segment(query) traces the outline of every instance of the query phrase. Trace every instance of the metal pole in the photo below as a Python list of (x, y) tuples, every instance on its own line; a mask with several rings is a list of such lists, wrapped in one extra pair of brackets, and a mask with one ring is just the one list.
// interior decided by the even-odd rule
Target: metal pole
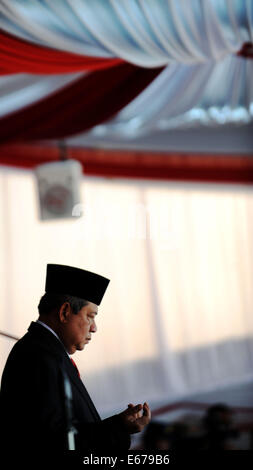
[(75, 434), (77, 434), (77, 430), (74, 425), (73, 422), (73, 415), (72, 398), (73, 400), (71, 385), (68, 377), (64, 369), (63, 370), (63, 380), (64, 388), (65, 406), (65, 410), (67, 429), (67, 440), (68, 450), (75, 450)]

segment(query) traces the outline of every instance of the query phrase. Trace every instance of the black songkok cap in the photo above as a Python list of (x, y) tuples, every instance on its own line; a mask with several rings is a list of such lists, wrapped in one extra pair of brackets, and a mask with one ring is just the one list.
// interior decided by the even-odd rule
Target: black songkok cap
[(73, 267), (63, 265), (51, 264), (47, 265), (46, 285), (45, 289), (47, 293), (64, 294), (69, 295), (83, 299), (98, 305), (100, 305), (105, 292), (110, 281), (106, 278), (97, 274), (88, 271)]

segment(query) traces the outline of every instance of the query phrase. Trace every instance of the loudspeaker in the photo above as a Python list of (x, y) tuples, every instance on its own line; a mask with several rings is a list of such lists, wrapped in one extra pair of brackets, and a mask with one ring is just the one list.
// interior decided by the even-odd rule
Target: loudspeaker
[(40, 165), (35, 168), (35, 175), (37, 183), (39, 204), (39, 212), (41, 220), (75, 218), (80, 214), (80, 210), (77, 214), (73, 211), (75, 206), (81, 202), (80, 191), (80, 186), (82, 175), (82, 166), (79, 162), (69, 159), (62, 161), (48, 163)]

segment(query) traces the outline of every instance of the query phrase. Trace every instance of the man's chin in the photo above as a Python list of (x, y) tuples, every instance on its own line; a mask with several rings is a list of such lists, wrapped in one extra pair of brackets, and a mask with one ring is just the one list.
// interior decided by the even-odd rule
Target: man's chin
[(79, 344), (76, 348), (76, 350), (81, 351), (84, 349), (87, 343), (86, 342)]
[(73, 345), (71, 349), (71, 353), (70, 351), (69, 354), (73, 354), (77, 351), (82, 351), (88, 343), (88, 341), (86, 340), (76, 345)]

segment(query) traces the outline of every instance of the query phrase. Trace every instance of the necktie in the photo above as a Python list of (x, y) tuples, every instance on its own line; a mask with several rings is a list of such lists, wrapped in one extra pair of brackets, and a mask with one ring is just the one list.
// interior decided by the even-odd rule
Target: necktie
[(80, 374), (77, 366), (75, 362), (71, 357), (70, 359), (76, 370), (78, 374), (78, 375), (80, 379)]

